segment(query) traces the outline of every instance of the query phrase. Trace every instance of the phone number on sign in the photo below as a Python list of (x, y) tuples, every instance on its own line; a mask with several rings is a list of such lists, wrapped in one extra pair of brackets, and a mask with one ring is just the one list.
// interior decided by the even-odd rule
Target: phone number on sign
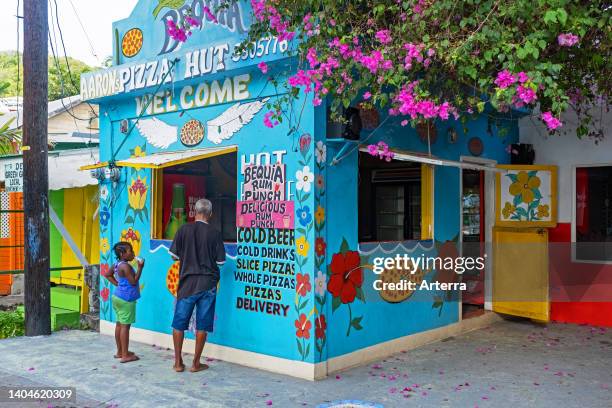
[(72, 387), (37, 388), (35, 387), (0, 387), (0, 402), (31, 401), (76, 401), (76, 389)]

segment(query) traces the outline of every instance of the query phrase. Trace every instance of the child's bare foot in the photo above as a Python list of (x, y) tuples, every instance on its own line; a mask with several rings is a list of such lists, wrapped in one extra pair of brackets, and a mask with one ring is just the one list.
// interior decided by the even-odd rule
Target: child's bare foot
[(194, 361), (194, 363), (190, 369), (190, 373), (191, 371), (193, 373), (205, 370), (209, 368), (209, 366), (205, 364), (201, 364), (200, 362), (195, 363)]
[(185, 368), (184, 364), (181, 362), (178, 364), (175, 363), (174, 367), (173, 365), (173, 369), (177, 372), (183, 372)]
[[(114, 355), (114, 358), (118, 359), (123, 357), (118, 353)], [(128, 356), (132, 356), (136, 354), (135, 353), (130, 351), (128, 351)]]
[(126, 363), (135, 361), (139, 360), (139, 357), (134, 354), (130, 355), (129, 355), (126, 357), (121, 358), (120, 363)]

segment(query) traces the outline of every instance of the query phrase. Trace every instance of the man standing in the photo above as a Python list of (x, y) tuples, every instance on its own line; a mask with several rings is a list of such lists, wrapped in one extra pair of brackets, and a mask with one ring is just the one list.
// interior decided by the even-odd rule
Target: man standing
[(207, 364), (201, 364), (200, 359), (208, 333), (213, 331), (217, 284), (220, 278), (219, 266), (225, 262), (225, 251), (221, 233), (209, 224), (212, 213), (212, 203), (206, 199), (199, 199), (195, 205), (195, 222), (181, 226), (175, 236), (169, 252), (173, 258), (180, 261), (179, 281), (176, 307), (172, 325), (175, 354), (174, 370), (178, 372), (184, 371), (184, 366), (182, 358), (182, 349), (184, 337), (184, 331), (188, 329), (190, 319), (196, 307), (196, 343), (194, 359), (190, 372), (197, 372), (208, 368)]

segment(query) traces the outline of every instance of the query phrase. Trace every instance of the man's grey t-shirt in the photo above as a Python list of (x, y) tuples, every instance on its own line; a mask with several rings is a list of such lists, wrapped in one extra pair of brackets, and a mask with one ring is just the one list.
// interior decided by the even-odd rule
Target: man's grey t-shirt
[(179, 282), (177, 300), (205, 291), (209, 290), (217, 285), (220, 275), (218, 263), (223, 263), (225, 259), (225, 250), (221, 233), (209, 224), (201, 221), (197, 221), (180, 227), (175, 236), (170, 249), (171, 254), (179, 258), (180, 262)]

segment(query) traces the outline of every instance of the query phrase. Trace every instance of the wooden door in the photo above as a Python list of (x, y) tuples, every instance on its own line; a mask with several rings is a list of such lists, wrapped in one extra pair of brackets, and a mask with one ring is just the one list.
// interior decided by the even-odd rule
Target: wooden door
[(549, 294), (548, 237), (547, 230), (542, 228), (507, 228), (495, 227), (493, 231), (493, 311), (504, 314), (525, 317), (538, 321), (547, 322), (549, 318)]

